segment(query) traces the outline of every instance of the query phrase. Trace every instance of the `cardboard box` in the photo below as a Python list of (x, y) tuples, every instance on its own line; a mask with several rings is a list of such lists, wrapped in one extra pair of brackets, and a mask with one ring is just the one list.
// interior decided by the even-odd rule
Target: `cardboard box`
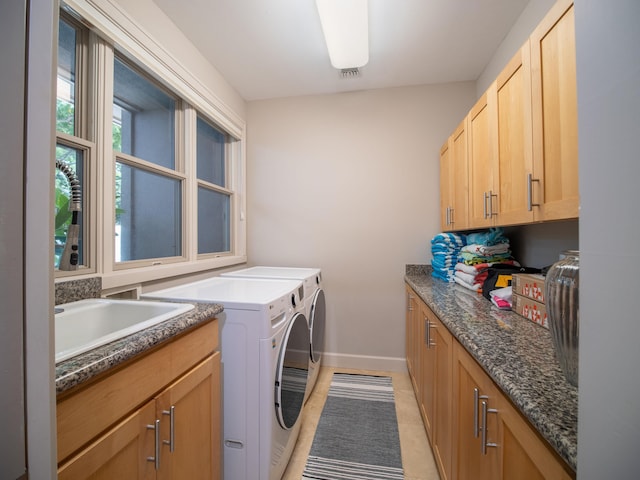
[(512, 277), (512, 286), (513, 294), (527, 297), (540, 303), (544, 304), (545, 277), (539, 274), (534, 274), (514, 273)]
[(524, 296), (514, 294), (512, 297), (512, 310), (522, 316), (548, 329), (548, 319), (545, 305), (541, 303)]

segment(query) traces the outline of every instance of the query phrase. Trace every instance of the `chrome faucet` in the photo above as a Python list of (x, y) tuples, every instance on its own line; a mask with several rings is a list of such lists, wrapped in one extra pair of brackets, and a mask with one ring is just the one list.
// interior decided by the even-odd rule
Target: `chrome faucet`
[(65, 244), (59, 264), (59, 269), (68, 271), (77, 269), (79, 260), (79, 235), (78, 214), (81, 210), (81, 202), (82, 196), (80, 183), (72, 169), (65, 163), (56, 159), (56, 168), (64, 174), (70, 184), (71, 196), (69, 203), (69, 209), (72, 213), (71, 223), (68, 227)]

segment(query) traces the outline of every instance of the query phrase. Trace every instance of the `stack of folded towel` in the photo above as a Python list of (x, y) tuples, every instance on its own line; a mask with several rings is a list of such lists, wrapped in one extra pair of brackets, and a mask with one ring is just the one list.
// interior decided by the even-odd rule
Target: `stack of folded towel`
[(465, 235), (453, 233), (440, 233), (432, 238), (431, 243), (431, 247), (432, 257), (431, 264), (433, 268), (432, 272), (432, 276), (448, 282), (454, 282), (455, 266), (457, 262), (459, 253), (466, 243)]
[(518, 262), (514, 260), (511, 254), (509, 240), (504, 235), (503, 228), (493, 228), (485, 232), (475, 233), (466, 236), (466, 245), (461, 248), (454, 270), (453, 280), (460, 285), (471, 290), (481, 292), (483, 284), (488, 275), (488, 268), (497, 263), (502, 263), (519, 266)]

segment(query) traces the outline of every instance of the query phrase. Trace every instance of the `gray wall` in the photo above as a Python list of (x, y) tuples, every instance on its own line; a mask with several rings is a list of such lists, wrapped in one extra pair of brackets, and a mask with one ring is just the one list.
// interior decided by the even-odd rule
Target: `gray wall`
[(640, 319), (637, 311), (640, 225), (637, 201), (640, 172), (640, 47), (640, 2), (636, 0), (576, 0), (576, 23), (581, 204), (580, 241), (581, 256), (578, 474), (580, 480), (635, 479), (640, 475)]
[(0, 321), (0, 383), (2, 390), (0, 397), (0, 424), (3, 432), (0, 438), (0, 478), (16, 478), (26, 472), (24, 399), (23, 322), (23, 271), (22, 267), (23, 249), (23, 161), (24, 115), (26, 32), (26, 0), (20, 0), (7, 3), (0, 18), (0, 42), (3, 46), (0, 55), (3, 67), (1, 73), (0, 103), (3, 113), (0, 117), (0, 136), (2, 173), (0, 177), (0, 263), (2, 270), (0, 281), (0, 303), (2, 310)]
[(55, 478), (56, 466), (56, 446), (53, 300), (54, 296), (53, 257), (53, 213), (55, 138), (55, 78), (57, 54), (57, 3), (46, 0), (29, 0), (29, 16), (27, 106), (25, 176), (25, 257), (24, 261), (25, 277), (25, 333), (27, 450), (29, 478), (35, 480)]

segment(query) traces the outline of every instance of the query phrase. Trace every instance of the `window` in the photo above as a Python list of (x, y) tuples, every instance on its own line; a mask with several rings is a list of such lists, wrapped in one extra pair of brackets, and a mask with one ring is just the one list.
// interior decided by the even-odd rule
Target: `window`
[(83, 138), (84, 130), (79, 80), (83, 55), (86, 39), (86, 30), (69, 16), (62, 14), (59, 21), (56, 116), (57, 139), (56, 150), (54, 252), (54, 268), (64, 271), (87, 267), (88, 263), (85, 248), (88, 236), (85, 226), (89, 196), (87, 192), (87, 172), (91, 157), (90, 143)]
[(198, 254), (217, 254), (229, 252), (230, 244), (231, 193), (227, 188), (227, 172), (226, 147), (228, 143), (228, 136), (198, 115), (197, 120), (197, 168), (198, 190), (197, 208), (198, 230)]
[(182, 181), (185, 177), (175, 169), (176, 100), (119, 58), (114, 58), (113, 107), (113, 146), (116, 164), (115, 191), (116, 220), (115, 225), (115, 262), (121, 262), (182, 256)]
[[(232, 265), (246, 261), (245, 230), (240, 199), (244, 198), (244, 122), (209, 90), (211, 82), (201, 80), (188, 71), (155, 40), (144, 36), (121, 10), (107, 1), (99, 10), (90, 2), (82, 0), (65, 0), (60, 10), (58, 43), (57, 160), (62, 168), (56, 175), (56, 267), (60, 264), (70, 227), (77, 221), (78, 239), (76, 250), (83, 272), (101, 275), (103, 289), (127, 288), (144, 282)], [(81, 212), (68, 209), (75, 192), (69, 181), (69, 174), (81, 184)], [(59, 269), (57, 276), (71, 275)]]

